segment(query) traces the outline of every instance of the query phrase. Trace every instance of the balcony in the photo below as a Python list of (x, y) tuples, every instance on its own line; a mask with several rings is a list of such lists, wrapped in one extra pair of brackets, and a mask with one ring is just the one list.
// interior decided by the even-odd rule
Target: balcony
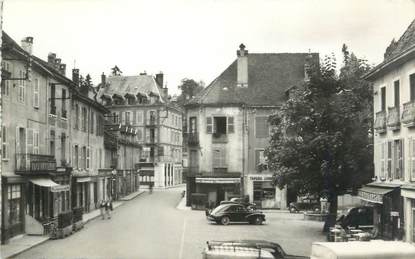
[(47, 155), (30, 154), (24, 153), (17, 153), (16, 156), (16, 174), (25, 175), (30, 175), (45, 174), (56, 171), (56, 161), (54, 157), (55, 156)]
[(50, 109), (50, 114), (54, 115), (58, 114), (56, 112), (56, 106), (51, 106)]
[(189, 146), (199, 146), (198, 132), (193, 132), (195, 133), (184, 133), (185, 143), (186, 144)]
[(150, 117), (150, 119), (149, 119), (147, 124), (145, 125), (148, 127), (155, 127), (156, 125), (156, 118), (154, 117)]
[(404, 104), (403, 104), (402, 123), (404, 126), (409, 127), (415, 127), (415, 101), (411, 101)]
[(67, 110), (62, 110), (61, 118), (62, 117), (63, 118), (67, 118)]
[(388, 110), (387, 123), (387, 127), (393, 131), (399, 130), (400, 128), (400, 111), (399, 107), (389, 107)]
[(228, 141), (227, 134), (215, 133), (213, 133), (212, 136), (212, 143), (227, 143)]
[(386, 111), (381, 111), (376, 113), (374, 128), (378, 133), (385, 133), (386, 131)]

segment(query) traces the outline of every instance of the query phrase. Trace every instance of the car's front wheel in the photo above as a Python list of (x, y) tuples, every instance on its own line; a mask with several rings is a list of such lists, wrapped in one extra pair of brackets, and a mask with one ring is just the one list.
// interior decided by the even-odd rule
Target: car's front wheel
[(261, 217), (256, 217), (254, 222), (255, 222), (256, 225), (260, 225), (264, 222), (263, 221)]
[(228, 225), (230, 222), (230, 220), (228, 216), (225, 216), (221, 218), (221, 224), (224, 225)]

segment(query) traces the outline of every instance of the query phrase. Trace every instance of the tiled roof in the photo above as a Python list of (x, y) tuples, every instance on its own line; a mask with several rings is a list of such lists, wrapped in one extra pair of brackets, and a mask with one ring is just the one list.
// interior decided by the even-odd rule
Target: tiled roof
[(106, 95), (113, 96), (114, 94), (122, 96), (128, 94), (136, 96), (139, 95), (145, 96), (156, 95), (162, 100), (162, 96), (159, 88), (153, 76), (149, 75), (140, 75), (136, 76), (109, 76), (106, 80), (106, 86), (99, 85), (99, 96)]
[[(284, 101), (285, 95), (285, 91), (292, 86), (300, 85), (304, 82), (305, 68), (305, 63), (309, 53), (290, 53), (264, 54), (250, 53), (248, 56), (248, 88), (237, 87), (237, 59), (220, 75), (207, 87), (188, 103), (189, 105), (206, 104), (204, 105), (225, 104), (243, 104), (257, 106), (278, 106)], [(315, 64), (319, 64), (319, 57), (318, 53), (311, 53), (311, 61)]]
[(415, 19), (414, 19), (407, 29), (397, 42), (393, 41), (387, 49), (385, 55), (385, 59), (386, 61), (391, 59), (401, 54), (410, 48), (415, 46)]

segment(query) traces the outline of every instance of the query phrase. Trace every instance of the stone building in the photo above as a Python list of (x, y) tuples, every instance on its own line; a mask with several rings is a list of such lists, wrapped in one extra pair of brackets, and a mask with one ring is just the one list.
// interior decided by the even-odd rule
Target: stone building
[(3, 115), (2, 126), (2, 215), (3, 219), (2, 232), (2, 243), (6, 242), (10, 238), (21, 233), (34, 233), (43, 232), (43, 227), (53, 221), (56, 216), (71, 210), (70, 201), (70, 178), (71, 169), (64, 161), (68, 159), (69, 153), (69, 147), (68, 143), (70, 110), (65, 98), (60, 97), (71, 95), (74, 89), (72, 81), (65, 77), (65, 66), (60, 59), (55, 59), (53, 63), (49, 63), (32, 55), (33, 41), (32, 37), (23, 38), (21, 47), (3, 31), (2, 38), (2, 94)]
[(372, 69), (364, 78), (373, 82), (374, 133), (374, 161), (375, 175), (373, 181), (359, 190), (359, 195), (361, 199), (374, 206), (374, 223), (379, 230), (380, 235), (386, 239), (404, 239), (409, 242), (415, 242), (415, 159), (415, 133), (414, 129), (415, 123), (415, 19), (397, 42), (393, 40), (384, 54), (384, 61)]
[(281, 190), (272, 185), (273, 173), (267, 169), (264, 151), (269, 142), (270, 130), (267, 117), (275, 112), (286, 98), (286, 90), (293, 86), (302, 85), (306, 77), (305, 69), (310, 62), (318, 62), (318, 53), (268, 53), (260, 54), (248, 52), (242, 43), (237, 53), (237, 59), (216, 78), (199, 94), (186, 104), (186, 120), (184, 144), (187, 148), (188, 157), (187, 188), (187, 200), (189, 205), (193, 196), (212, 206), (222, 201), (237, 196), (248, 196), (250, 201), (264, 208), (286, 208), (286, 189)]
[(182, 112), (180, 108), (169, 102), (167, 88), (163, 87), (163, 74), (158, 74), (154, 77), (145, 73), (135, 76), (123, 76), (119, 74), (114, 74), (108, 78), (103, 74), (101, 83), (99, 86), (99, 97), (104, 105), (111, 111), (110, 117), (112, 120), (111, 124), (121, 125), (120, 127), (132, 129), (135, 132), (137, 141), (142, 145), (140, 160), (136, 165), (136, 169), (139, 169), (140, 177), (140, 181), (143, 186), (147, 186), (151, 185), (163, 188), (176, 185), (182, 182), (182, 127), (181, 123), (182, 119)]

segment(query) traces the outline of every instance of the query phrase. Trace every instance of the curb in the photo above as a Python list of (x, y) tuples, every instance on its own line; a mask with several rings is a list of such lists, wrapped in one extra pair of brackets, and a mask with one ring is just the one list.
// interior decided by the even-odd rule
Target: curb
[(45, 243), (47, 241), (51, 239), (49, 238), (45, 238), (45, 239), (36, 243), (21, 250), (11, 254), (4, 258), (6, 259), (16, 256), (28, 250), (40, 245), (41, 244)]

